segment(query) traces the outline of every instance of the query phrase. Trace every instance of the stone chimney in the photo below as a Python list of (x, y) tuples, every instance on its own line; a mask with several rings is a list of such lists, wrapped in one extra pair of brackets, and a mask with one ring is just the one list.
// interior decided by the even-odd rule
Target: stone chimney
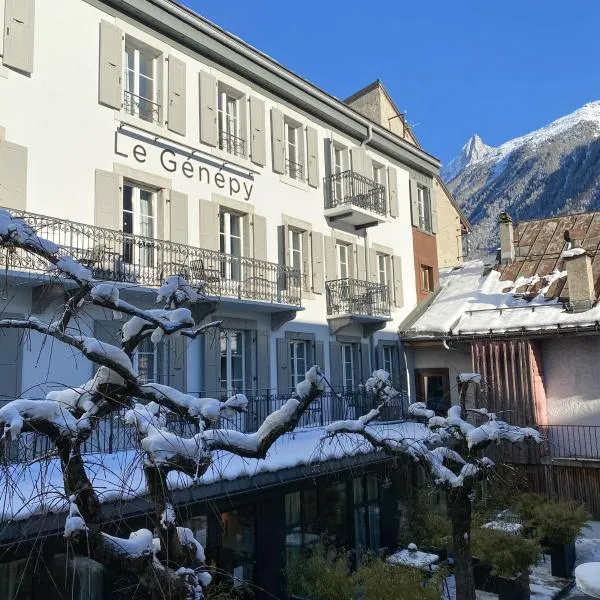
[(581, 312), (591, 309), (595, 301), (595, 292), (591, 257), (584, 249), (576, 245), (578, 243), (573, 240), (573, 247), (563, 251), (562, 256), (565, 261), (567, 273), (567, 279), (569, 294), (569, 299), (568, 308), (573, 312)]
[(513, 223), (510, 215), (506, 212), (501, 212), (499, 218), (500, 251), (500, 264), (505, 265), (509, 264), (515, 260), (514, 236)]

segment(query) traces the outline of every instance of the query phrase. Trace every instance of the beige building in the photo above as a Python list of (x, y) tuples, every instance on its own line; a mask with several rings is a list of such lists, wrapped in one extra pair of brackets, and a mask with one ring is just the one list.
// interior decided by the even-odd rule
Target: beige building
[[(437, 265), (439, 269), (455, 266), (462, 262), (467, 253), (467, 237), (471, 229), (470, 223), (440, 178), (435, 175), (431, 201), (431, 210), (437, 213), (437, 220), (440, 225), (436, 231)], [(346, 99), (345, 102), (364, 116), (395, 133), (416, 147), (422, 147), (401, 112), (379, 79), (375, 81)], [(422, 276), (425, 265), (420, 265), (420, 258), (431, 253), (430, 244), (420, 235), (423, 228), (416, 227), (413, 232), (415, 239), (415, 270), (418, 287), (426, 297), (428, 290), (423, 287)], [(436, 263), (433, 256), (425, 256), (424, 260), (432, 264)]]

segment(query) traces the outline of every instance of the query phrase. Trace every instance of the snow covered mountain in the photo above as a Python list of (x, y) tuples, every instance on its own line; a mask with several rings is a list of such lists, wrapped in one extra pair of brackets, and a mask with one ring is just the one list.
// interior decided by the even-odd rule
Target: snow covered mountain
[(600, 100), (585, 105), (576, 111), (524, 136), (516, 138), (496, 147), (486, 145), (478, 135), (474, 135), (463, 147), (459, 154), (442, 169), (442, 176), (451, 192), (468, 215), (475, 227), (471, 247), (485, 249), (497, 246), (497, 219), (500, 212), (507, 210), (516, 221), (568, 213), (600, 209)]

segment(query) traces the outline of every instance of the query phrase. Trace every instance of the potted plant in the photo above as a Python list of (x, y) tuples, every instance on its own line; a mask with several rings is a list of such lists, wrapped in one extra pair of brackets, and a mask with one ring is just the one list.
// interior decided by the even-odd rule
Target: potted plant
[(486, 568), (489, 574), (487, 582), (483, 590), (498, 593), (500, 600), (529, 600), (530, 596), (529, 583), (529, 568), (535, 561), (541, 549), (536, 542), (514, 534), (492, 529), (479, 529), (474, 531), (473, 540), (474, 551), (480, 561), (474, 570)]
[(575, 562), (575, 539), (585, 525), (589, 515), (584, 505), (569, 502), (549, 501), (538, 505), (533, 511), (533, 522), (537, 536), (543, 546), (548, 548), (551, 558), (551, 571), (553, 576), (567, 578), (572, 575)]
[(536, 538), (535, 509), (548, 502), (547, 498), (541, 494), (528, 492), (517, 495), (512, 505), (512, 509), (520, 516), (523, 522), (523, 528), (522, 533), (525, 537), (532, 538)]

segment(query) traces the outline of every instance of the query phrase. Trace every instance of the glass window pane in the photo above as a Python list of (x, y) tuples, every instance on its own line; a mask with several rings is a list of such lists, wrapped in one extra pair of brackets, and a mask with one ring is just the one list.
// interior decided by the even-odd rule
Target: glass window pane
[(240, 237), (241, 235), (241, 220), (240, 216), (236, 215), (232, 215), (230, 216), (231, 226), (231, 235), (233, 236)]
[(362, 503), (364, 498), (363, 491), (363, 481), (361, 477), (353, 479), (353, 496), (354, 504), (358, 504)]
[(140, 74), (148, 78), (153, 78), (153, 65), (154, 61), (152, 57), (148, 54), (140, 50), (139, 55), (139, 62)]
[(374, 500), (378, 500), (379, 496), (378, 487), (378, 481), (376, 476), (372, 474), (367, 474), (367, 500), (370, 501)]
[(132, 210), (132, 195), (133, 191), (131, 185), (123, 185), (123, 210), (130, 211)]
[(371, 504), (368, 508), (369, 532), (369, 546), (371, 550), (379, 550), (381, 544), (380, 539), (380, 510), (378, 505)]
[(341, 483), (324, 488), (324, 512), (325, 530), (329, 538), (338, 545), (344, 545), (347, 541), (346, 497), (346, 487), (345, 483)]
[(319, 528), (317, 502), (317, 489), (304, 491), (302, 495), (303, 497), (303, 528), (305, 536), (305, 542), (309, 543), (318, 541), (320, 532)]

